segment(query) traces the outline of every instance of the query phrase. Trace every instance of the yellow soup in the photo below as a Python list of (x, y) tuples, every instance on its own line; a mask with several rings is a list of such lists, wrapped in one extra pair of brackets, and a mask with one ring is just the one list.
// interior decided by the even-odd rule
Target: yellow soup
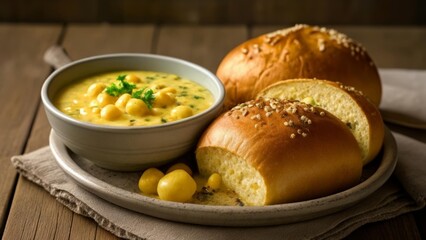
[(205, 110), (211, 106), (213, 102), (213, 96), (206, 88), (192, 81), (185, 79), (173, 74), (157, 72), (141, 71), (123, 71), (101, 74), (77, 81), (63, 88), (54, 98), (54, 104), (59, 110), (72, 117), (79, 120), (96, 124), (119, 126), (145, 126), (156, 125), (174, 121), (188, 117), (199, 113)]

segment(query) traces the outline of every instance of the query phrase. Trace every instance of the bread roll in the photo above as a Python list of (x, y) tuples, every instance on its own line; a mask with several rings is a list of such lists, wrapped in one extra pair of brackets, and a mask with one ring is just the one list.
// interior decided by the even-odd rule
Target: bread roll
[(362, 162), (359, 147), (354, 137), (345, 124), (333, 115), (322, 109), (296, 101), (256, 99), (236, 106), (216, 119), (204, 133), (199, 142), (196, 151), (197, 164), (201, 175), (208, 176), (213, 173), (219, 173), (222, 177), (224, 185), (236, 192), (244, 203), (248, 205), (265, 205), (294, 202), (325, 196), (349, 188), (359, 181), (362, 170)]
[(310, 103), (314, 103), (320, 107), (323, 108), (336, 116), (344, 122), (353, 133), (359, 145), (364, 165), (370, 162), (378, 153), (382, 146), (384, 135), (384, 124), (379, 109), (372, 103), (360, 92), (353, 87), (346, 86), (340, 83), (325, 80), (305, 79), (290, 79), (292, 80), (281, 81), (271, 85), (259, 93), (258, 97), (289, 99), (298, 100), (309, 99)]
[(363, 47), (345, 35), (334, 30), (319, 27), (304, 25), (297, 25), (290, 28), (280, 30), (254, 38), (243, 43), (232, 50), (224, 57), (217, 70), (217, 75), (225, 85), (226, 91), (225, 107), (229, 107), (242, 102), (254, 99), (258, 92), (268, 86), (278, 81), (297, 78), (315, 78), (341, 82), (346, 85), (353, 86), (363, 92), (375, 105), (379, 106), (382, 94), (380, 77), (373, 61)]

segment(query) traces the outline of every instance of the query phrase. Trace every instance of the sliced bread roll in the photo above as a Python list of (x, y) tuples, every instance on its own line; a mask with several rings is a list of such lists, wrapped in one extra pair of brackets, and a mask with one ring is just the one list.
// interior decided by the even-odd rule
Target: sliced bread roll
[(370, 162), (379, 152), (382, 146), (384, 135), (384, 124), (379, 109), (371, 102), (359, 91), (352, 87), (346, 86), (340, 83), (325, 80), (309, 79), (290, 79), (292, 80), (280, 81), (266, 88), (259, 93), (257, 97), (287, 99), (307, 101), (309, 103), (323, 108), (336, 116), (344, 122), (354, 135), (358, 143), (362, 153), (362, 157), (364, 165)]
[(359, 148), (355, 138), (343, 122), (325, 110), (297, 101), (293, 101), (270, 99), (257, 99), (240, 104), (220, 116), (210, 125), (201, 138), (196, 149), (196, 157), (199, 171), (201, 175), (208, 176), (214, 173), (220, 173), (225, 186), (234, 190), (246, 205), (267, 205), (300, 201), (325, 196), (349, 188), (359, 181), (362, 170), (362, 162)]

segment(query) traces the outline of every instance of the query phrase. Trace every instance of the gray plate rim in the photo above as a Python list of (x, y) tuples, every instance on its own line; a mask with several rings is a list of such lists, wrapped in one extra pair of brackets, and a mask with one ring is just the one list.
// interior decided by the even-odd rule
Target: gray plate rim
[(328, 196), (311, 200), (299, 202), (257, 207), (221, 206), (209, 206), (187, 203), (180, 203), (165, 201), (149, 197), (114, 186), (93, 176), (84, 170), (74, 161), (67, 148), (58, 138), (52, 129), (49, 138), (50, 148), (60, 168), (78, 184), (85, 189), (103, 199), (118, 206), (147, 215), (167, 220), (185, 223), (216, 226), (263, 226), (292, 223), (312, 219), (331, 214), (349, 207), (366, 198), (382, 186), (393, 173), (397, 160), (397, 148), (395, 140), (389, 129), (386, 128), (381, 158), (374, 161), (381, 161), (376, 171), (370, 176), (359, 184), (347, 190)]

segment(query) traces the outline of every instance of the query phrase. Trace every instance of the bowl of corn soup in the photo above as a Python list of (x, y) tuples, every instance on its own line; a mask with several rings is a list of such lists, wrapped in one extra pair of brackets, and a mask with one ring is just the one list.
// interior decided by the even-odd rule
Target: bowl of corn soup
[(171, 57), (151, 54), (138, 54), (125, 53), (94, 56), (72, 62), (54, 71), (45, 81), (41, 90), (41, 95), (47, 117), (53, 132), (69, 150), (93, 162), (98, 166), (113, 170), (124, 171), (136, 171), (165, 164), (193, 149), (204, 128), (222, 112), (225, 91), (221, 81), (210, 71), (196, 64), (184, 60)]

